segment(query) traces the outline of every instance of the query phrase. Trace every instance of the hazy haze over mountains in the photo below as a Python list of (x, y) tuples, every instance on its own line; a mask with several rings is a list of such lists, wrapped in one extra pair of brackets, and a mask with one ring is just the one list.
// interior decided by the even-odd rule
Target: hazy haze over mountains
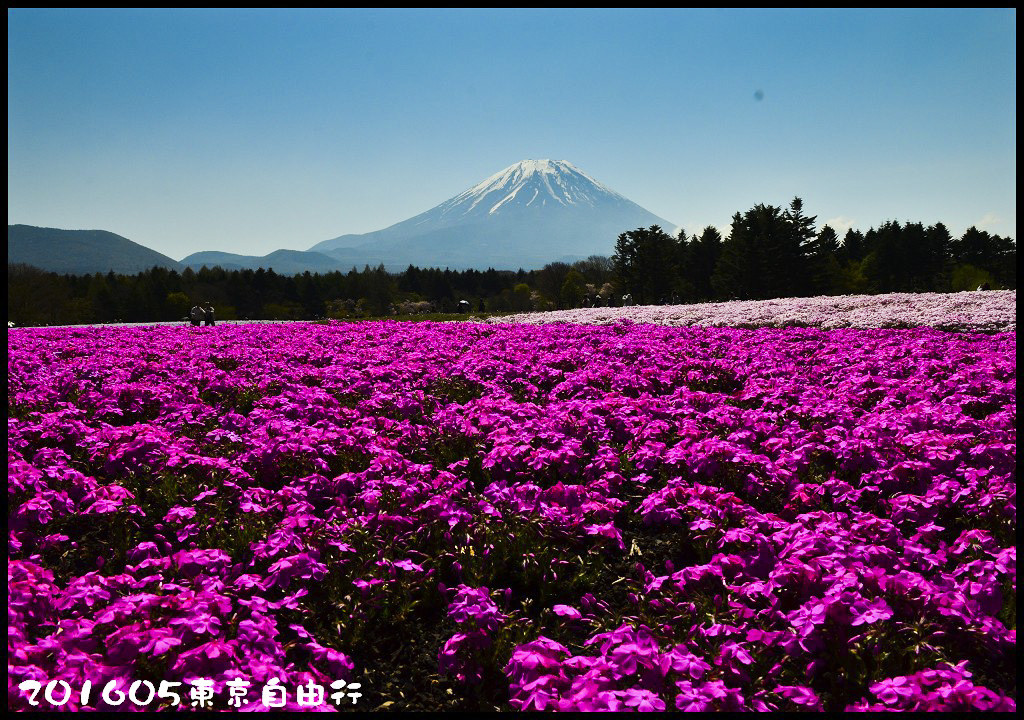
[(673, 233), (677, 227), (613, 191), (568, 162), (542, 159), (521, 161), (502, 170), (460, 194), (426, 212), (382, 230), (360, 235), (345, 235), (315, 244), (310, 250), (328, 254), (347, 264), (383, 264), (400, 269), (408, 265), (466, 268), (532, 269), (556, 260), (575, 260), (595, 254), (611, 255), (619, 233), (656, 224)]
[(157, 266), (180, 271), (184, 266), (175, 260), (114, 233), (102, 230), (70, 230), (38, 227), (25, 225), (8, 225), (8, 263), (21, 263), (34, 266), (48, 271), (71, 274), (88, 274), (113, 271), (117, 273), (132, 274)]
[(324, 273), (338, 271), (348, 271), (350, 267), (323, 253), (281, 249), (264, 256), (252, 256), (216, 251), (205, 251), (194, 253), (181, 260), (181, 264), (195, 269), (218, 266), (226, 270), (273, 268), (276, 273), (288, 275), (299, 274), (308, 271), (312, 273)]
[(157, 266), (178, 269), (220, 266), (226, 270), (272, 268), (279, 274), (322, 273), (383, 264), (388, 270), (399, 271), (410, 265), (459, 269), (538, 269), (553, 261), (573, 261), (593, 255), (611, 255), (619, 233), (656, 224), (674, 234), (677, 226), (647, 211), (566, 161), (525, 160), (508, 167), (432, 209), (384, 229), (360, 235), (345, 235), (315, 244), (307, 251), (281, 249), (262, 257), (209, 250), (195, 253), (177, 261), (107, 231), (61, 230), (20, 225), (8, 226), (8, 262), (21, 262), (60, 273), (135, 272)]

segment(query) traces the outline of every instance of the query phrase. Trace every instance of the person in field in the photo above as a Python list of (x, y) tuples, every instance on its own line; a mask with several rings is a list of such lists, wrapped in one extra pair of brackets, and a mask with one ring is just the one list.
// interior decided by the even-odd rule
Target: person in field
[(205, 310), (198, 304), (193, 306), (189, 314), (190, 324), (194, 327), (200, 326), (205, 316)]
[(214, 309), (212, 304), (207, 301), (205, 304), (206, 306), (204, 312), (204, 318), (206, 326), (215, 326)]

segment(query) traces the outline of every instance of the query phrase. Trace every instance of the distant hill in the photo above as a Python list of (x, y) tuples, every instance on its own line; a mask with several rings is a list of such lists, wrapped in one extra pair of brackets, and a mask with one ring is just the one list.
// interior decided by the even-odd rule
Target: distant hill
[(171, 258), (111, 232), (100, 230), (70, 230), (38, 227), (25, 225), (8, 225), (8, 262), (28, 264), (48, 271), (76, 275), (113, 272), (123, 274), (132, 274), (147, 270), (155, 266), (180, 271), (185, 267)]
[(210, 268), (218, 266), (226, 270), (257, 269), (261, 267), (265, 269), (273, 269), (275, 273), (283, 275), (294, 275), (308, 271), (312, 273), (327, 273), (337, 271), (347, 272), (352, 266), (320, 252), (289, 250), (281, 249), (264, 256), (251, 256), (215, 251), (205, 251), (194, 253), (181, 260), (181, 265), (197, 269), (203, 266)]
[(155, 266), (177, 269), (221, 266), (225, 270), (272, 268), (277, 274), (326, 273), (383, 264), (390, 271), (403, 271), (408, 265), (460, 269), (538, 269), (554, 261), (571, 262), (593, 255), (612, 256), (617, 236), (628, 231), (657, 224), (670, 234), (678, 230), (674, 224), (659, 217), (607, 187), (566, 161), (528, 159), (510, 166), (434, 208), (382, 230), (360, 235), (344, 235), (318, 243), (306, 251), (280, 249), (262, 257), (215, 251), (196, 252), (179, 262), (113, 233), (100, 230), (62, 230), (19, 225), (8, 225), (8, 260), (62, 273), (81, 274), (100, 272), (136, 273)]
[(674, 233), (678, 228), (602, 184), (568, 162), (544, 159), (522, 161), (505, 169), (433, 209), (381, 230), (361, 235), (344, 235), (315, 244), (310, 250), (329, 254), (348, 266), (383, 263), (390, 269), (402, 269), (410, 263), (422, 267), (537, 269), (552, 261), (581, 259), (591, 255), (612, 255), (618, 234), (638, 228), (659, 225), (667, 232)]

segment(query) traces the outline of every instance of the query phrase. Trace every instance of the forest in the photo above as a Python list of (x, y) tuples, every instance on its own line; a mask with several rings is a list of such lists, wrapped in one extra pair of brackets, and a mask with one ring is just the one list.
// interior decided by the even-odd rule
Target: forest
[(638, 304), (669, 304), (807, 296), (907, 292), (949, 292), (1016, 287), (1016, 241), (972, 227), (957, 238), (942, 224), (890, 221), (864, 232), (849, 228), (842, 238), (827, 224), (816, 230), (816, 217), (805, 215), (799, 196), (785, 208), (761, 204), (733, 216), (728, 237), (709, 225), (700, 234), (672, 236), (657, 226), (625, 231), (618, 236), (612, 257), (595, 256), (573, 263), (553, 262), (538, 270), (459, 270), (411, 267), (394, 274), (381, 266), (322, 274), (283, 275), (268, 269), (228, 271), (218, 267), (179, 272), (157, 267), (135, 274), (62, 275), (25, 265), (8, 264), (8, 320), (18, 326), (135, 322), (183, 321), (194, 303), (212, 303), (218, 319), (289, 320), (401, 317), (427, 313), (482, 314), (621, 304), (625, 295)]

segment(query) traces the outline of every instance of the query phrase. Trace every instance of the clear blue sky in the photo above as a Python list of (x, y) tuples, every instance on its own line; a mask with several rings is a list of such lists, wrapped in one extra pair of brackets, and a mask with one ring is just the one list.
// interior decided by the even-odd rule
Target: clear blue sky
[(566, 159), (609, 187), (692, 233), (710, 224), (726, 229), (733, 214), (761, 203), (785, 206), (797, 194), (818, 223), (864, 230), (890, 220), (946, 224), (957, 235), (971, 225), (1016, 238), (1016, 11), (1011, 9), (915, 10), (104, 10), (8, 9), (8, 222), (41, 226), (112, 231), (177, 259), (202, 249), (261, 255), (279, 248), (304, 249), (331, 237), (380, 229), (434, 207), (503, 168), (525, 158)]

